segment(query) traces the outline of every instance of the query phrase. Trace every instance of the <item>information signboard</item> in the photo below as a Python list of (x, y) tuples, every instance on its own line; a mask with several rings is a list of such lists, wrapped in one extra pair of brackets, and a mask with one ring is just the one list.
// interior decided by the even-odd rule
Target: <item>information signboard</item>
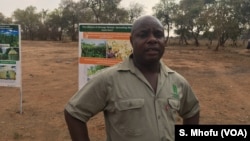
[(99, 70), (110, 66), (120, 62), (131, 54), (132, 49), (129, 38), (130, 38), (130, 33), (132, 25), (128, 24), (79, 24), (79, 89), (90, 79), (91, 75), (95, 74)]

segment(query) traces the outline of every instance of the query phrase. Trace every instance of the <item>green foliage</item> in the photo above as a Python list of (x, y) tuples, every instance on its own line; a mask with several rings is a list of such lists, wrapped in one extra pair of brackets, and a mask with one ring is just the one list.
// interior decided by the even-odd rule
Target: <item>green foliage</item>
[(26, 35), (21, 37), (23, 37), (23, 39), (29, 39), (33, 40), (34, 39), (36, 34), (38, 34), (38, 26), (40, 22), (39, 19), (40, 21), (41, 14), (40, 16), (37, 12), (36, 14), (36, 7), (32, 6), (28, 6), (25, 10), (21, 10), (19, 9), (15, 10), (13, 15), (16, 24), (20, 24), (21, 26), (22, 32), (23, 30), (22, 35)]
[(10, 44), (11, 47), (18, 47), (19, 45), (19, 39), (18, 35), (10, 35), (0, 34), (0, 43), (3, 44)]
[(131, 23), (137, 18), (141, 15), (143, 14), (141, 13), (144, 13), (143, 5), (142, 5), (138, 3), (131, 3), (129, 7), (128, 12), (129, 22)]
[(92, 57), (105, 58), (106, 56), (106, 48), (105, 44), (100, 44), (96, 46), (97, 45), (92, 44), (82, 43), (82, 55), (80, 56), (85, 57)]

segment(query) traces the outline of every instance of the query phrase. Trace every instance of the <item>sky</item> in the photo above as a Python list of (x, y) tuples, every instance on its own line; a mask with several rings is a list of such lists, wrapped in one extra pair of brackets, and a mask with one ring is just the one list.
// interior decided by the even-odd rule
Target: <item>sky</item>
[[(16, 9), (20, 9), (23, 10), (27, 8), (29, 6), (34, 6), (37, 8), (37, 12), (39, 12), (43, 9), (51, 11), (55, 9), (56, 8), (58, 8), (61, 1), (62, 0), (0, 0), (0, 12), (6, 17), (11, 17), (11, 16)], [(128, 8), (130, 3), (133, 2), (138, 3), (144, 6), (145, 12), (145, 14), (152, 14), (152, 7), (156, 5), (159, 1), (160, 0), (122, 0), (120, 4), (121, 4), (122, 7)], [(73, 1), (77, 1), (79, 0), (75, 0)]]

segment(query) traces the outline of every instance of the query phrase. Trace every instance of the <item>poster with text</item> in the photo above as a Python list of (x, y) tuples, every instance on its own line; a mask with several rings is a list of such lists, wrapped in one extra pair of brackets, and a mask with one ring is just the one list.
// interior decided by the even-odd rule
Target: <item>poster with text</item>
[(0, 86), (4, 86), (19, 87), (21, 86), (21, 48), (20, 25), (0, 25)]
[(127, 57), (132, 53), (132, 48), (129, 40), (131, 28), (131, 24), (80, 24), (79, 27), (79, 89), (89, 80), (91, 76), (95, 74), (98, 71), (104, 68), (111, 66), (120, 62)]

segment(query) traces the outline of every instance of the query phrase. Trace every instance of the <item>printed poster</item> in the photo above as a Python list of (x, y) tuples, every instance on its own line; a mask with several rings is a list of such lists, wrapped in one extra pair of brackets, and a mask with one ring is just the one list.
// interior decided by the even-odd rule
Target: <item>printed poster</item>
[(20, 26), (18, 25), (0, 25), (0, 86), (4, 86), (19, 87), (21, 86), (21, 47)]
[(120, 62), (131, 54), (132, 50), (132, 47), (129, 40), (130, 36), (131, 26), (133, 25), (127, 24), (80, 24), (79, 27), (79, 89), (89, 80), (91, 76), (97, 72), (97, 71), (107, 67), (111, 66)]

